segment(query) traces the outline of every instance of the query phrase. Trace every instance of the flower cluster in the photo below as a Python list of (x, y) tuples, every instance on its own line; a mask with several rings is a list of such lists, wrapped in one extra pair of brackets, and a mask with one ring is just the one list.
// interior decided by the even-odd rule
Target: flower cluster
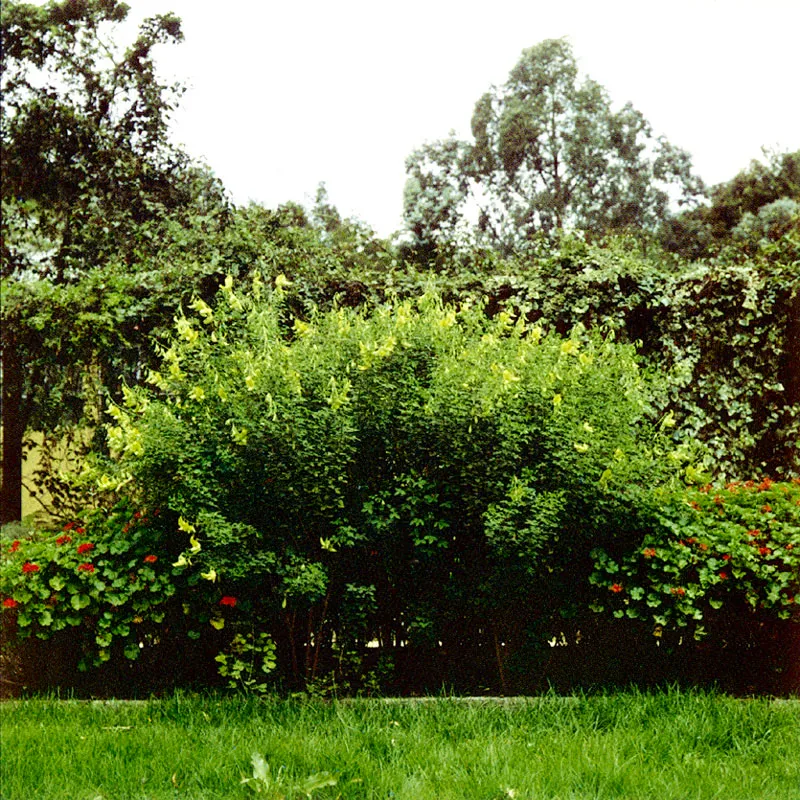
[(800, 481), (780, 482), (765, 478), (758, 481), (734, 482), (721, 486), (689, 487), (665, 499), (657, 512), (660, 526), (651, 532), (640, 547), (619, 560), (600, 550), (593, 551), (595, 566), (592, 583), (611, 592), (592, 607), (599, 611), (609, 606), (616, 617), (651, 619), (658, 632), (669, 623), (682, 627), (692, 623), (696, 629), (708, 615), (719, 612), (736, 596), (742, 596), (753, 609), (770, 610), (782, 619), (797, 615), (800, 602), (800, 559), (796, 554), (800, 548)]

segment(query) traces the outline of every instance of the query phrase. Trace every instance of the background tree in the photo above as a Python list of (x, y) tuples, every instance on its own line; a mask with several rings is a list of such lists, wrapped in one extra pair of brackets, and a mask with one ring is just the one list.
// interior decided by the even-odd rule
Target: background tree
[[(551, 234), (566, 228), (579, 228), (596, 235), (633, 229), (651, 231), (668, 216), (671, 199), (686, 204), (703, 193), (702, 181), (692, 174), (690, 155), (654, 134), (647, 120), (629, 104), (615, 112), (604, 88), (588, 77), (579, 83), (577, 64), (569, 44), (563, 40), (548, 40), (525, 51), (503, 86), (495, 87), (478, 100), (472, 119), (473, 142), (465, 143), (452, 139), (422, 148), (410, 156), (407, 167), (410, 179), (405, 202), (408, 228), (422, 242), (433, 241), (467, 213), (478, 211), (477, 230), (496, 246), (508, 251), (537, 233)], [(431, 192), (439, 193), (438, 205), (431, 204)]]
[(156, 308), (165, 313), (183, 296), (179, 287), (170, 287), (175, 297), (163, 303), (170, 272), (156, 278), (148, 272), (155, 254), (170, 242), (185, 242), (187, 228), (208, 234), (225, 222), (228, 209), (221, 186), (207, 169), (194, 163), (168, 140), (169, 115), (181, 92), (158, 81), (152, 50), (159, 44), (181, 41), (180, 20), (166, 14), (144, 21), (134, 42), (125, 50), (114, 45), (113, 32), (126, 17), (129, 8), (116, 0), (71, 0), (41, 6), (10, 1), (2, 5), (2, 113), (0, 123), (2, 150), (2, 301), (3, 439), (2, 522), (20, 518), (22, 444), (29, 423), (54, 432), (63, 423), (75, 423), (85, 414), (87, 400), (95, 409), (106, 382), (140, 368), (146, 334), (159, 325), (153, 317)]
[(117, 253), (130, 262), (141, 245), (140, 226), (187, 202), (187, 194), (198, 185), (186, 177), (194, 168), (185, 154), (168, 141), (169, 116), (181, 93), (180, 87), (163, 84), (157, 75), (152, 51), (157, 45), (182, 41), (179, 18), (162, 14), (144, 21), (134, 42), (124, 50), (114, 44), (112, 33), (127, 16), (128, 7), (117, 0), (72, 0), (39, 6), (11, 1), (2, 5), (2, 116), (0, 120), (2, 147), (3, 275), (24, 270), (65, 280)]
[(711, 203), (687, 211), (668, 221), (662, 232), (661, 239), (665, 248), (686, 258), (699, 259), (716, 253), (723, 245), (763, 239), (775, 241), (792, 229), (800, 232), (800, 150), (780, 153), (764, 150), (765, 161), (753, 160), (747, 169), (742, 170), (731, 180), (712, 187), (709, 193)]

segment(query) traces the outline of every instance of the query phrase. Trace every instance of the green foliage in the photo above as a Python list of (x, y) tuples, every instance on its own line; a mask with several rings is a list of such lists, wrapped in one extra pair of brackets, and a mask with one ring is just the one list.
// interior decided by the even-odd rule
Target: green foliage
[(752, 253), (755, 240), (773, 240), (794, 228), (796, 238), (798, 226), (796, 204), (800, 199), (800, 151), (779, 153), (764, 150), (766, 163), (755, 160), (731, 180), (713, 187), (710, 191), (710, 205), (689, 210), (666, 222), (660, 234), (661, 243), (669, 250), (690, 259), (706, 258), (732, 243), (745, 244)]
[(67, 628), (79, 628), (83, 652), (82, 669), (106, 662), (115, 655), (134, 660), (139, 657), (141, 648), (153, 640), (181, 581), (174, 578), (170, 564), (172, 557), (153, 531), (152, 516), (121, 503), (108, 514), (96, 513), (85, 520), (67, 523), (60, 532), (26, 531), (12, 527), (4, 532), (0, 571), (0, 591), (3, 597), (3, 613), (13, 617), (20, 637), (35, 636), (45, 640)]
[(220, 664), (218, 671), (221, 676), (228, 679), (227, 684), (229, 688), (247, 692), (263, 694), (268, 691), (268, 684), (261, 679), (259, 673), (268, 674), (276, 667), (274, 642), (266, 632), (261, 632), (257, 635), (251, 630), (246, 634), (236, 633), (231, 641), (227, 652), (220, 653), (214, 658)]
[(653, 134), (645, 118), (629, 104), (615, 112), (604, 89), (590, 78), (578, 83), (578, 67), (569, 44), (562, 40), (548, 40), (524, 51), (505, 84), (486, 93), (476, 104), (472, 120), (473, 143), (462, 143), (452, 139), (423, 147), (409, 157), (405, 208), (409, 230), (413, 232), (423, 252), (443, 236), (458, 232), (458, 221), (471, 203), (479, 208), (477, 230), (487, 242), (507, 253), (520, 249), (537, 233), (551, 234), (564, 229), (580, 229), (597, 236), (626, 230), (651, 231), (669, 215), (670, 191), (678, 194), (683, 205), (703, 193), (703, 183), (691, 173), (690, 155)]
[(609, 609), (615, 617), (646, 620), (658, 637), (666, 627), (692, 627), (695, 638), (703, 638), (707, 627), (726, 615), (767, 609), (775, 611), (780, 619), (798, 618), (800, 599), (800, 479), (790, 483), (777, 483), (765, 478), (759, 485), (752, 481), (716, 486), (691, 487), (655, 498), (654, 523), (637, 547), (613, 557), (603, 549), (594, 550), (595, 568), (591, 580), (600, 590), (600, 599), (593, 608), (598, 611)]
[(263, 794), (274, 800), (285, 800), (289, 798), (313, 798), (315, 793), (320, 789), (337, 785), (337, 779), (327, 772), (314, 773), (299, 781), (290, 783), (284, 775), (285, 767), (281, 765), (273, 776), (269, 765), (259, 753), (253, 753), (251, 757), (252, 767), (252, 778), (242, 778), (242, 784), (248, 786), (255, 794)]
[(636, 524), (630, 510), (645, 476), (657, 484), (689, 457), (645, 424), (648, 390), (631, 348), (578, 326), (565, 339), (501, 312), (492, 319), (469, 302), (457, 310), (432, 293), (366, 310), (339, 308), (301, 318), (288, 315), (287, 280), (279, 275), (273, 292), (256, 279), (246, 292), (227, 279), (214, 307), (199, 299), (175, 319), (175, 336), (162, 352), (163, 366), (148, 376), (155, 392), (129, 391), (106, 431), (115, 463), (100, 480), (108, 486), (127, 479), (178, 528), (195, 537), (176, 563), (190, 575), (201, 571), (274, 635), (284, 672), (291, 668), (294, 680), (315, 680), (325, 664), (342, 666), (354, 642), (362, 647), (379, 632), (404, 641), (427, 629), (424, 640), (447, 638), (450, 622), (466, 613), (477, 620), (491, 604), (512, 618), (520, 601), (547, 594), (552, 611), (581, 584), (592, 545), (630, 535)]

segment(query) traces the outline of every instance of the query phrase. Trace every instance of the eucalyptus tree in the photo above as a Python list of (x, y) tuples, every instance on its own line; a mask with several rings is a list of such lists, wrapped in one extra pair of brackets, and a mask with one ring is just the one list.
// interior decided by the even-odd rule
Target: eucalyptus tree
[(454, 138), (420, 147), (407, 160), (406, 226), (419, 241), (445, 238), (472, 214), (477, 217), (475, 231), (506, 252), (538, 233), (549, 235), (565, 229), (582, 229), (596, 236), (623, 230), (653, 230), (669, 215), (671, 202), (690, 203), (703, 193), (703, 183), (692, 173), (690, 155), (655, 134), (644, 116), (629, 104), (614, 111), (607, 90), (590, 78), (579, 79), (578, 67), (570, 45), (565, 40), (548, 40), (524, 51), (505, 84), (491, 89), (477, 101), (472, 118), (472, 140), (464, 142)]

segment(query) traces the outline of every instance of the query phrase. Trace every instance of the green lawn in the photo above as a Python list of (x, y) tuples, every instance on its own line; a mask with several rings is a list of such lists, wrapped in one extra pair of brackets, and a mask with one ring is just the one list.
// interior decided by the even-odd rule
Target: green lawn
[[(444, 699), (421, 701), (264, 701), (185, 695), (142, 702), (88, 702), (35, 699), (0, 703), (2, 730), (2, 800), (122, 800), (126, 798), (394, 798), (398, 800), (524, 798), (571, 800), (621, 798), (755, 800), (800, 800), (800, 701), (742, 700), (705, 693), (628, 693), (574, 698), (547, 697), (499, 702)], [(262, 779), (243, 784), (241, 779), (253, 776), (252, 754), (263, 756)]]

